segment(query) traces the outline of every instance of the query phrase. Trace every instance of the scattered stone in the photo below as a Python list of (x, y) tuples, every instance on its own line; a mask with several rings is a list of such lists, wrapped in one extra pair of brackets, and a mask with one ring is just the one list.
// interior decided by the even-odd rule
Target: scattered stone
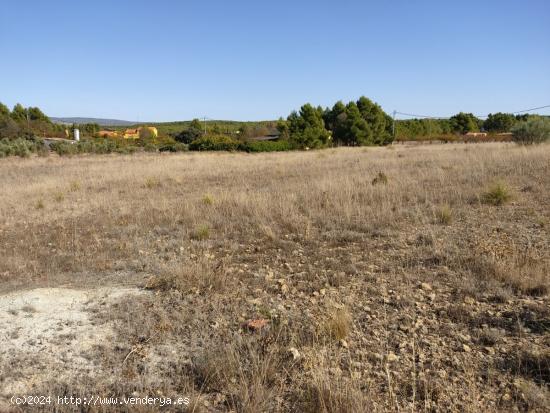
[(471, 305), (475, 304), (475, 300), (471, 297), (467, 296), (466, 298), (465, 296), (464, 303)]
[(425, 291), (430, 291), (432, 290), (432, 286), (430, 284), (426, 283), (425, 283), (424, 282), (420, 284), (420, 288)]
[(294, 347), (290, 347), (288, 350), (289, 352), (292, 356), (294, 360), (296, 360), (300, 359), (301, 355), (298, 350)]
[(387, 354), (386, 358), (387, 362), (394, 362), (398, 360), (400, 358), (392, 352), (391, 352)]

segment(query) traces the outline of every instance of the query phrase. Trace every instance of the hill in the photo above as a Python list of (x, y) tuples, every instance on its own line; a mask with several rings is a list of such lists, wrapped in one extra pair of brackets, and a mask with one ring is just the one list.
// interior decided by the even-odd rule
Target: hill
[(79, 124), (92, 123), (96, 123), (102, 126), (127, 126), (131, 125), (136, 124), (136, 122), (114, 119), (95, 118), (83, 117), (50, 117), (51, 121), (55, 123), (62, 124), (72, 124), (74, 123)]

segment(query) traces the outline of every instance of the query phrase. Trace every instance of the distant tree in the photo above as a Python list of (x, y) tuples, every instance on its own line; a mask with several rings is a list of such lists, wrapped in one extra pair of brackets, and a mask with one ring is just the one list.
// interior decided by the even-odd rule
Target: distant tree
[(84, 124), (76, 125), (74, 126), (79, 129), (82, 134), (86, 136), (93, 136), (97, 134), (100, 130), (100, 128), (99, 124), (95, 123), (88, 123)]
[(285, 140), (289, 139), (289, 122), (281, 117), (277, 122), (277, 123), (276, 127), (280, 135), (281, 140)]
[(453, 133), (457, 133), (464, 134), (468, 132), (478, 131), (481, 121), (477, 118), (471, 113), (460, 112), (449, 119)]
[(200, 121), (200, 120), (196, 118), (192, 120), (189, 126), (189, 128), (197, 129), (199, 130), (203, 130), (203, 126)]
[(363, 117), (356, 102), (349, 102), (346, 107), (345, 116), (345, 120), (336, 128), (340, 130), (339, 134), (340, 140), (343, 144), (352, 146), (363, 145), (367, 145), (373, 142), (374, 138), (373, 128), (371, 126)]
[(189, 127), (185, 129), (175, 136), (175, 140), (182, 143), (189, 144), (203, 135), (203, 132), (200, 121), (197, 119), (193, 119)]
[(385, 144), (391, 142), (392, 138), (387, 132), (387, 116), (380, 106), (364, 96), (361, 96), (357, 102), (357, 106), (360, 112), (362, 117), (369, 125), (371, 133), (371, 137), (368, 142), (362, 144), (378, 144), (376, 145)]
[(28, 115), (30, 120), (35, 121), (51, 122), (50, 121), (50, 119), (37, 107), (29, 107), (27, 110)]
[(499, 112), (494, 114), (489, 114), (487, 118), (483, 124), (484, 129), (490, 132), (509, 132), (515, 124), (517, 122), (516, 117), (512, 114)]
[(211, 133), (215, 135), (219, 135), (223, 133), (221, 128), (216, 122), (213, 127), (211, 129)]
[(385, 144), (391, 142), (393, 137), (391, 132), (392, 120), (379, 106), (363, 96), (356, 102), (349, 102), (346, 106), (340, 101), (335, 104), (331, 110), (325, 112), (324, 118), (327, 126), (332, 132), (333, 137), (336, 144), (353, 146), (364, 145)]
[(2, 103), (0, 101), (0, 116), (8, 116), (10, 115), (10, 111), (8, 107)]
[(17, 103), (14, 107), (10, 115), (11, 115), (12, 119), (18, 122), (22, 122), (27, 120), (27, 110), (19, 103)]
[(248, 124), (244, 123), (239, 127), (238, 132), (239, 136), (244, 139), (248, 138), (252, 136), (252, 130), (250, 126)]
[(0, 139), (5, 138), (17, 138), (20, 134), (20, 128), (18, 124), (11, 117), (7, 116), (0, 116)]
[(326, 128), (330, 130), (334, 133), (337, 127), (343, 120), (343, 115), (345, 115), (346, 107), (342, 101), (337, 101), (332, 108), (333, 109), (328, 109), (328, 108), (324, 111), (323, 118)]
[(536, 144), (545, 142), (550, 140), (550, 119), (536, 116), (530, 116), (527, 121), (519, 122), (512, 129), (513, 138), (514, 142), (521, 144)]
[(290, 139), (296, 145), (303, 148), (316, 148), (324, 146), (329, 142), (330, 134), (325, 128), (323, 117), (323, 112), (322, 108), (315, 108), (309, 103), (302, 106), (299, 113), (293, 111), (287, 119)]

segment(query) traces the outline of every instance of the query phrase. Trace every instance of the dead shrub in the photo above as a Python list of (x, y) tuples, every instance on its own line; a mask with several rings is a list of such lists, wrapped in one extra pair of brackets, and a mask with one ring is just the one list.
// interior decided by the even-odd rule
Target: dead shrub
[(204, 354), (193, 362), (194, 372), (198, 386), (206, 390), (224, 394), (226, 398), (226, 403), (231, 410), (246, 413), (254, 413), (264, 411), (272, 411), (276, 403), (275, 396), (280, 390), (282, 383), (280, 361), (273, 353), (262, 353), (255, 342), (248, 342), (240, 345), (234, 344), (220, 346)]
[(333, 312), (325, 323), (323, 327), (325, 333), (330, 337), (337, 340), (341, 340), (347, 337), (351, 331), (352, 325), (352, 318), (350, 313), (346, 309), (342, 308), (343, 309), (337, 309)]
[(388, 178), (386, 174), (382, 172), (378, 172), (371, 182), (372, 185), (376, 185), (381, 184), (386, 185), (388, 182)]
[(510, 371), (515, 374), (520, 375), (533, 380), (538, 383), (544, 384), (550, 383), (550, 350), (546, 349), (538, 351), (522, 348), (518, 348), (516, 353), (509, 356), (504, 362), (505, 369)]
[(469, 271), (472, 276), (478, 280), (495, 280), (511, 288), (514, 292), (534, 296), (543, 296), (549, 293), (550, 287), (550, 278), (548, 274), (550, 270), (550, 266), (548, 262), (544, 260), (533, 259), (524, 255), (517, 255), (505, 261), (478, 255), (472, 255), (461, 259), (459, 265), (463, 269)]
[(368, 397), (355, 380), (350, 379), (329, 377), (327, 373), (317, 372), (311, 380), (307, 383), (299, 401), (300, 411), (307, 413), (352, 413), (373, 411), (373, 407), (371, 402)]
[(521, 379), (516, 379), (514, 382), (514, 390), (515, 398), (521, 401), (525, 406), (527, 410), (543, 408), (544, 409), (550, 405), (550, 394), (545, 385), (540, 386), (530, 381)]
[(194, 292), (194, 293), (217, 292), (222, 292), (230, 283), (230, 279), (227, 275), (225, 269), (225, 263), (222, 259), (216, 262), (204, 257), (196, 261), (188, 260), (170, 265), (166, 265), (161, 268), (161, 273), (150, 278), (145, 287), (148, 289), (165, 291), (172, 290), (176, 290), (185, 293)]
[(479, 331), (478, 340), (479, 344), (486, 346), (492, 346), (499, 343), (502, 339), (502, 335), (501, 331), (495, 328), (489, 328), (487, 329), (483, 329), (480, 333)]

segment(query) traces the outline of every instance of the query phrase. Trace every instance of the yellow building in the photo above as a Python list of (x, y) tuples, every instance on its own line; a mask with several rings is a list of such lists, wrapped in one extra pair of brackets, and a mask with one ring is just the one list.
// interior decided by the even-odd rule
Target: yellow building
[(158, 130), (154, 127), (145, 127), (141, 127), (134, 129), (125, 129), (123, 136), (126, 139), (134, 139), (141, 138), (145, 139), (150, 138), (156, 138), (158, 135)]

